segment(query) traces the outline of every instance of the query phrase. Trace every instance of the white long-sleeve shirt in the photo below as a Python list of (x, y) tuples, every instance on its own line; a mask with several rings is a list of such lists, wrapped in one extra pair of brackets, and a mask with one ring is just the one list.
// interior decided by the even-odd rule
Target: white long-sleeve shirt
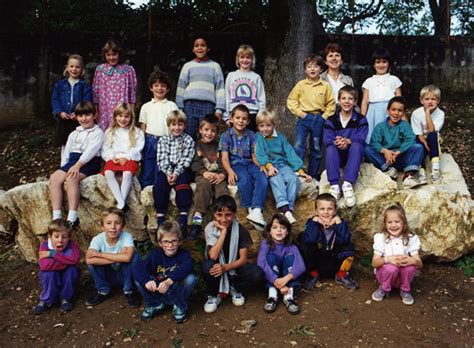
[(79, 161), (85, 164), (89, 162), (93, 157), (100, 156), (104, 133), (96, 124), (92, 128), (84, 129), (83, 126), (78, 126), (69, 136), (64, 151), (64, 155), (60, 165), (63, 166), (69, 162), (70, 154), (73, 153), (81, 153)]
[(144, 146), (145, 141), (143, 132), (138, 127), (133, 127), (135, 134), (135, 142), (134, 146), (131, 146), (129, 131), (129, 128), (116, 128), (112, 137), (111, 131), (109, 128), (105, 133), (102, 149), (102, 157), (105, 161), (109, 161), (115, 158), (127, 158), (128, 160), (139, 161), (141, 160), (141, 152)]

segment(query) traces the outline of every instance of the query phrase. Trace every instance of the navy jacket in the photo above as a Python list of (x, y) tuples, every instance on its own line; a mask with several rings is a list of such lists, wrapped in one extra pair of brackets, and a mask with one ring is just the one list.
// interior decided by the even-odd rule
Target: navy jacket
[(133, 274), (137, 282), (144, 287), (148, 281), (153, 280), (158, 284), (168, 278), (172, 279), (175, 283), (184, 280), (193, 271), (194, 267), (193, 261), (190, 254), (187, 250), (180, 248), (176, 254), (172, 257), (166, 256), (161, 248), (156, 248), (151, 251), (145, 260), (139, 260), (133, 263)]

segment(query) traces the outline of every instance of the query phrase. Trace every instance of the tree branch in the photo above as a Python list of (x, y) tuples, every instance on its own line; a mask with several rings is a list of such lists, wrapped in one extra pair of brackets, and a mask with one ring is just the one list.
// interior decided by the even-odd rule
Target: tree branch
[(371, 10), (376, 0), (372, 0), (370, 4), (362, 11), (356, 16), (352, 17), (346, 15), (341, 21), (339, 25), (337, 27), (335, 33), (338, 34), (342, 34), (344, 29), (346, 25), (350, 24), (353, 20), (355, 22), (364, 19), (377, 15), (383, 3), (383, 1), (382, 0), (378, 0), (378, 2), (376, 6)]

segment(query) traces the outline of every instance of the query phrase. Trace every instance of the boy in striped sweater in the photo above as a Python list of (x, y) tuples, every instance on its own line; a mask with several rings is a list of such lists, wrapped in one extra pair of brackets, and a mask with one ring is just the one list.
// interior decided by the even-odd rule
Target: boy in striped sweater
[(199, 37), (194, 40), (193, 47), (194, 59), (184, 64), (179, 77), (176, 95), (176, 103), (179, 109), (184, 111), (187, 117), (186, 133), (196, 139), (199, 124), (207, 113), (215, 113), (218, 118), (222, 120), (222, 114), (225, 109), (225, 102), (224, 79), (220, 65), (209, 58), (208, 55), (209, 50), (206, 39)]

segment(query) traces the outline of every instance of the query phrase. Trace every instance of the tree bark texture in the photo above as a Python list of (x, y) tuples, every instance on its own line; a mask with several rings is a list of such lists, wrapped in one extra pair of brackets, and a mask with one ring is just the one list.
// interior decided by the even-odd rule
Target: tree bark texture
[(286, 101), (289, 94), (296, 82), (304, 78), (303, 61), (307, 55), (312, 53), (315, 35), (316, 6), (315, 2), (304, 0), (274, 0), (269, 3), (271, 16), (267, 35), (264, 79), (267, 98), (267, 105), (275, 110), (278, 116), (278, 130), (284, 133), (292, 143), (295, 133), (295, 117), (286, 109)]

